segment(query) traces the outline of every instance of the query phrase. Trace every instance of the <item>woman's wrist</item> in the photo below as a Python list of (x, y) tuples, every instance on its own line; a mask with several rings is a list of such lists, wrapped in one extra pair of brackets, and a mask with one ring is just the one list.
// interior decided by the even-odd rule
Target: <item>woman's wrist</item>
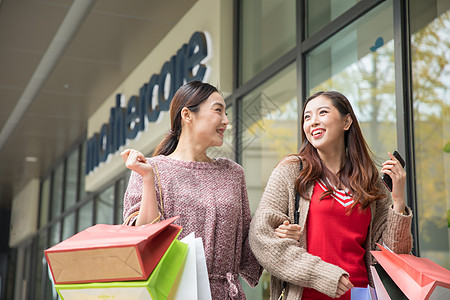
[(154, 183), (155, 177), (154, 173), (152, 172), (148, 172), (148, 173), (143, 176), (142, 176), (144, 184), (145, 183), (147, 182)]
[(395, 211), (399, 213), (403, 213), (405, 210), (406, 206), (406, 202), (404, 196), (399, 196), (395, 197), (395, 195), (392, 195), (393, 204), (393, 208)]
[(394, 211), (395, 211), (400, 214), (405, 215), (407, 215), (406, 206), (403, 202), (403, 204), (398, 204), (394, 203), (393, 207)]

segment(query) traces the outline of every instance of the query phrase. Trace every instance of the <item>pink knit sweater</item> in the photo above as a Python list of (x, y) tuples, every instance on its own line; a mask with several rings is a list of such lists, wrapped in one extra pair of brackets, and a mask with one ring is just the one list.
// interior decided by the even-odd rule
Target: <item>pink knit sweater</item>
[[(203, 240), (212, 296), (213, 299), (246, 299), (238, 278), (239, 273), (252, 287), (258, 284), (262, 269), (250, 249), (248, 239), (248, 232), (251, 219), (243, 168), (231, 160), (219, 158), (211, 162), (180, 161), (169, 157), (160, 155), (146, 160), (152, 165), (156, 164), (159, 174), (164, 210), (162, 219), (180, 215), (180, 217), (174, 224), (182, 225), (183, 229), (179, 237), (180, 239), (192, 232)], [(136, 172), (132, 172), (124, 198), (124, 219), (140, 208), (143, 181), (141, 176)], [(160, 204), (158, 180), (155, 175), (157, 200)], [(130, 223), (135, 222), (133, 218)]]

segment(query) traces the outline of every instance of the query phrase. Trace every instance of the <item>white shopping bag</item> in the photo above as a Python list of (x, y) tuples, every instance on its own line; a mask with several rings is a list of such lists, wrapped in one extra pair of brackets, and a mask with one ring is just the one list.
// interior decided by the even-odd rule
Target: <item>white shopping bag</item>
[(188, 244), (188, 252), (183, 269), (181, 270), (168, 298), (168, 299), (173, 300), (195, 299), (202, 300), (212, 300), (207, 269), (204, 250), (202, 240), (200, 237), (196, 238), (193, 232), (181, 240), (184, 243)]
[(197, 290), (198, 298), (196, 299), (203, 300), (211, 300), (211, 293), (207, 268), (204, 249), (201, 237), (195, 239), (196, 251), (196, 255), (197, 277)]

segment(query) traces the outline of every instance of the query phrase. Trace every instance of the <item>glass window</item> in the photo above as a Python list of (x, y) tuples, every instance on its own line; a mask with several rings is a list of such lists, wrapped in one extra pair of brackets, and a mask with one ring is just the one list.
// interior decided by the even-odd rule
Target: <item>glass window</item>
[(64, 206), (64, 210), (67, 210), (74, 206), (77, 200), (77, 194), (78, 172), (78, 150), (74, 151), (68, 156), (66, 164), (66, 180), (65, 184), (66, 186), (65, 191)]
[(306, 59), (307, 69), (307, 88), (309, 95), (322, 90), (336, 90), (345, 95), (351, 103), (359, 122), (367, 142), (380, 162), (388, 158), (387, 151), (391, 152), (397, 148), (396, 120), (395, 79), (393, 31), (393, 12), (392, 1), (387, 1), (344, 29), (308, 54)]
[(50, 184), (51, 176), (50, 176), (44, 180), (42, 184), (41, 190), (40, 209), (40, 215), (39, 228), (43, 227), (47, 224), (48, 220), (49, 211), (50, 197)]
[(5, 287), (4, 293), (2, 290), (3, 295), (5, 295), (4, 299), (15, 299), (13, 298), (17, 295), (14, 295), (15, 287), (15, 280), (17, 269), (16, 270), (19, 257), (18, 250), (20, 248), (16, 247), (18, 248), (11, 248), (7, 251), (6, 270), (6, 275), (7, 283), (2, 286)]
[(294, 63), (263, 85), (243, 98), (242, 105), (242, 109), (239, 120), (243, 128), (241, 144), (242, 154), (242, 164), (246, 173), (247, 187), (252, 213), (256, 210), (258, 204), (265, 186), (273, 168), (283, 157), (289, 154), (297, 153), (297, 146), (298, 142), (297, 133), (297, 122), (296, 69)]
[[(252, 215), (256, 210), (269, 177), (274, 167), (284, 156), (298, 152), (298, 129), (296, 74), (295, 64), (292, 64), (261, 86), (243, 98), (242, 107), (238, 121), (243, 129), (241, 142), (242, 156), (242, 165), (245, 171), (246, 183)], [(263, 295), (267, 295), (269, 291), (270, 276), (264, 274), (258, 287), (252, 290), (245, 284), (246, 295), (257, 293), (261, 294), (260, 299)]]
[(50, 227), (49, 240), (49, 247), (51, 247), (55, 245), (61, 241), (61, 222), (59, 221)]
[(240, 62), (240, 84), (244, 83), (261, 71), (290, 50), (294, 48), (296, 44), (296, 19), (295, 15), (296, 7), (294, 0), (281, 0), (277, 1), (269, 0), (247, 0), (241, 1), (240, 32)]
[(114, 224), (114, 201), (115, 197), (114, 192), (114, 185), (112, 185), (106, 189), (95, 197), (96, 204), (95, 219), (96, 224)]
[(80, 169), (81, 167), (80, 174), (80, 185), (79, 189), (80, 193), (79, 200), (83, 200), (86, 195), (85, 186), (85, 181), (86, 157), (86, 142), (83, 142), (82, 147), (80, 161), (81, 159), (81, 164)]
[(22, 269), (21, 273), (22, 281), (24, 287), (22, 290), (22, 297), (18, 297), (21, 298), (25, 298), (28, 296), (29, 292), (28, 290), (32, 282), (31, 281), (31, 272), (32, 248), (32, 244), (31, 240), (26, 241), (26, 245), (22, 246), (23, 248), (23, 258), (22, 256), (23, 262)]
[(63, 193), (64, 164), (63, 163), (58, 166), (54, 172), (53, 177), (52, 197), (51, 200), (51, 216), (52, 220), (56, 218), (61, 212), (62, 209)]
[(116, 194), (118, 198), (116, 199), (115, 216), (116, 216), (115, 223), (122, 224), (123, 222), (123, 197), (125, 192), (126, 186), (126, 185), (125, 178), (128, 178), (129, 178), (129, 173), (131, 172), (127, 172), (128, 176), (125, 177), (120, 179), (117, 183), (117, 194)]
[(449, 54), (450, 42), (450, 1), (432, 0), (428, 1), (412, 0), (411, 5), (411, 41), (413, 92), (413, 106), (416, 184), (417, 200), (417, 210), (414, 214), (417, 216), (419, 231), (418, 235), (420, 256), (428, 258), (448, 269), (450, 268), (450, 126), (450, 58)]
[(329, 23), (338, 17), (358, 2), (360, 0), (338, 0), (340, 1), (332, 0), (307, 0), (306, 3), (306, 36), (309, 37), (320, 30)]
[(45, 269), (43, 268), (47, 268), (46, 260), (45, 258), (44, 251), (47, 247), (46, 246), (46, 238), (47, 236), (45, 231), (44, 231), (39, 234), (38, 239), (37, 251), (35, 254), (36, 260), (35, 258), (36, 268), (36, 275), (34, 285), (34, 295), (33, 299), (38, 300), (42, 299), (42, 287), (43, 287), (42, 283), (43, 283), (42, 279), (43, 273)]
[(78, 225), (77, 232), (79, 232), (93, 225), (93, 201), (91, 200), (84, 205), (80, 208), (78, 215)]
[(63, 220), (63, 225), (62, 240), (64, 240), (70, 237), (76, 233), (75, 230), (75, 219), (76, 221), (75, 215), (76, 217), (75, 212), (71, 212), (70, 214), (66, 216)]
[(47, 269), (46, 275), (45, 291), (45, 295), (44, 299), (49, 300), (54, 300), (59, 299), (59, 295), (57, 293), (52, 280), (52, 276), (50, 271), (48, 267)]

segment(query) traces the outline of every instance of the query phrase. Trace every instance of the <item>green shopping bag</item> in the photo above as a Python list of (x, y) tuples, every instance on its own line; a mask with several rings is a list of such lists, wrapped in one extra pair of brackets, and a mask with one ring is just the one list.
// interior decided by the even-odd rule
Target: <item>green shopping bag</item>
[(166, 299), (185, 260), (187, 252), (188, 245), (175, 239), (170, 246), (147, 280), (135, 281), (100, 282), (73, 284), (66, 284), (54, 285), (62, 300), (103, 300), (107, 299), (124, 300), (128, 299), (139, 300), (164, 300)]

